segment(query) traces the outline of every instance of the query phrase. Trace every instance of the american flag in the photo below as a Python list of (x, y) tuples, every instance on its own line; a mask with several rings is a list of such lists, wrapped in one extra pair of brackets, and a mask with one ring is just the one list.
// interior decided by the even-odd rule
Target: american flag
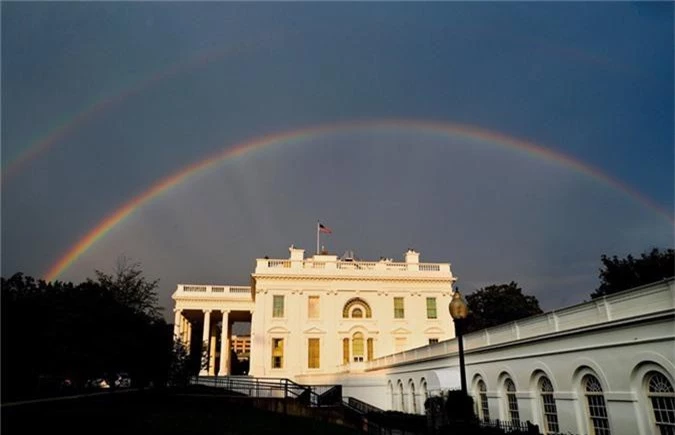
[(332, 230), (326, 226), (320, 223), (319, 224), (319, 232), (322, 233), (328, 234), (332, 234)]

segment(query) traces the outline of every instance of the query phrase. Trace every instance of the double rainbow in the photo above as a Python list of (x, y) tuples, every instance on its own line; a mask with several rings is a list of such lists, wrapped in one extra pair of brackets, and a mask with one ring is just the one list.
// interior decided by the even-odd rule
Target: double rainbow
[(536, 144), (497, 133), (466, 125), (405, 119), (399, 120), (383, 120), (347, 122), (305, 128), (268, 135), (228, 147), (204, 159), (185, 167), (177, 172), (162, 179), (106, 217), (64, 253), (49, 269), (44, 275), (47, 282), (56, 279), (90, 248), (111, 230), (145, 204), (167, 192), (173, 187), (189, 181), (195, 175), (216, 167), (225, 162), (256, 150), (293, 143), (304, 142), (328, 134), (378, 130), (429, 133), (460, 139), (465, 139), (508, 148), (543, 159), (553, 161), (587, 175), (623, 192), (673, 221), (673, 217), (657, 204), (631, 187), (589, 165), (571, 157)]

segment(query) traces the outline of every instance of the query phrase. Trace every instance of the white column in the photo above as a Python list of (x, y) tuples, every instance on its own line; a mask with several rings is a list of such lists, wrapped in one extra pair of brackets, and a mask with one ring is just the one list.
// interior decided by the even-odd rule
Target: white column
[(184, 342), (186, 342), (187, 336), (187, 326), (189, 322), (188, 321), (186, 317), (182, 317), (181, 322), (181, 340)]
[(217, 337), (216, 334), (217, 329), (217, 325), (214, 323), (211, 327), (210, 333), (209, 344), (209, 363), (208, 372), (210, 376), (215, 376), (216, 372), (215, 362), (216, 354)]
[[(209, 351), (210, 324), (210, 318), (211, 310), (203, 310), (204, 316), (202, 343), (200, 344), (200, 348), (202, 351), (202, 365), (207, 367), (200, 368), (200, 375), (208, 375)], [(203, 353), (206, 352), (206, 355)]]
[(181, 310), (177, 309), (174, 309), (174, 340), (176, 340), (180, 338), (181, 328), (182, 314)]
[(229, 333), (229, 310), (222, 310), (222, 326), (221, 337), (220, 358), (220, 362), (219, 375), (224, 376), (229, 375), (230, 340)]
[(190, 352), (191, 345), (192, 329), (192, 324), (186, 318), (186, 327), (185, 338), (186, 348), (189, 355)]

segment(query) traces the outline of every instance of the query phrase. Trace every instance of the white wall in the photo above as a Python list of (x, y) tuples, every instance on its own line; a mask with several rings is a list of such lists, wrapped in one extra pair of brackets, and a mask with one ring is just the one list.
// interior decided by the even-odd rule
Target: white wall
[[(225, 310), (235, 306), (253, 311), (252, 326), (251, 376), (287, 377), (306, 384), (343, 384), (343, 395), (357, 398), (380, 408), (412, 411), (411, 383), (416, 393), (417, 412), (421, 412), (425, 394), (433, 395), (449, 389), (459, 389), (458, 349), (447, 308), (454, 280), (448, 264), (373, 262), (344, 263), (331, 255), (305, 260), (302, 251), (292, 248), (290, 260), (259, 259), (253, 278), (252, 296), (237, 294), (241, 289), (208, 286), (200, 293), (180, 286), (174, 296), (178, 309), (202, 309)], [(485, 381), (491, 419), (507, 419), (504, 381), (507, 376), (514, 382), (521, 421), (533, 421), (544, 431), (541, 400), (537, 385), (538, 376), (546, 375), (553, 385), (560, 433), (591, 434), (582, 379), (586, 373), (597, 377), (601, 384), (612, 434), (648, 434), (656, 431), (652, 410), (645, 389), (645, 375), (656, 370), (675, 386), (675, 284), (671, 279), (661, 282), (470, 334), (464, 336), (467, 380), (470, 391), (478, 403), (477, 380)], [(342, 337), (351, 337), (355, 330), (375, 339), (375, 360), (342, 366)], [(371, 306), (373, 314), (371, 319), (343, 319), (343, 305), (352, 297), (360, 297)], [(321, 338), (321, 369), (307, 369), (307, 337)], [(283, 369), (271, 369), (271, 342), (274, 337), (285, 338), (284, 365)], [(279, 319), (272, 318), (272, 298), (274, 294), (285, 295), (285, 316)], [(307, 302), (309, 295), (320, 295), (320, 319), (308, 319)], [(405, 320), (393, 319), (393, 299), (397, 295), (405, 298)], [(425, 296), (437, 296), (437, 320), (426, 319)], [(407, 351), (394, 354), (395, 336), (407, 336)], [(446, 340), (433, 345), (425, 345), (431, 336)], [(403, 404), (398, 386), (403, 385)], [(413, 254), (407, 260), (417, 260)]]
[[(577, 318), (578, 327), (568, 320), (561, 325), (553, 321), (550, 313), (467, 335), (466, 365), (467, 381), (470, 392), (477, 401), (476, 383), (480, 377), (486, 384), (491, 419), (508, 419), (503, 383), (507, 375), (516, 384), (520, 421), (532, 421), (544, 431), (541, 400), (537, 386), (538, 376), (544, 374), (552, 381), (560, 426), (559, 432), (591, 433), (587, 416), (586, 398), (580, 382), (584, 374), (591, 373), (601, 381), (612, 434), (648, 434), (655, 430), (650, 405), (645, 393), (644, 378), (649, 371), (655, 370), (667, 377), (675, 385), (675, 288), (672, 280), (557, 311), (554, 315), (564, 319)], [(405, 387), (404, 394), (410, 397), (409, 380), (413, 380), (418, 392), (424, 379), (431, 394), (448, 389), (460, 389), (456, 339), (382, 358), (369, 363), (365, 374), (372, 384), (380, 380), (380, 391), (372, 387), (360, 391), (357, 386), (349, 390), (354, 396), (384, 409), (400, 409), (396, 385), (401, 381)], [(388, 386), (390, 381), (396, 393), (392, 399)], [(485, 341), (490, 338), (491, 345), (476, 345)], [(525, 331), (533, 331), (538, 323), (540, 334)], [(525, 338), (516, 338), (518, 329)]]
[[(252, 323), (251, 375), (294, 378), (301, 375), (352, 372), (363, 371), (365, 363), (353, 362), (353, 335), (358, 332), (363, 335), (366, 360), (368, 339), (373, 339), (373, 358), (395, 353), (397, 337), (404, 338), (404, 350), (426, 345), (430, 338), (444, 340), (454, 336), (454, 329), (447, 310), (454, 280), (448, 263), (410, 263), (419, 259), (418, 253), (408, 253), (406, 262), (380, 261), (376, 262), (342, 261), (331, 255), (323, 255), (305, 259), (303, 250), (291, 247), (289, 260), (258, 259), (253, 279), (255, 295), (255, 311)], [(343, 307), (354, 298), (362, 299), (371, 309), (373, 317), (353, 318), (343, 318)], [(320, 338), (321, 368), (308, 368), (308, 338)], [(272, 342), (274, 338), (284, 338), (284, 363), (282, 368), (272, 368)], [(308, 317), (308, 301), (310, 296), (318, 296), (320, 301), (320, 315), (317, 320)], [(279, 318), (272, 317), (274, 295), (284, 296), (284, 316)], [(394, 297), (404, 297), (404, 319), (394, 319)], [(426, 297), (436, 298), (437, 319), (427, 319)], [(350, 342), (350, 364), (343, 365), (343, 341), (346, 337)]]

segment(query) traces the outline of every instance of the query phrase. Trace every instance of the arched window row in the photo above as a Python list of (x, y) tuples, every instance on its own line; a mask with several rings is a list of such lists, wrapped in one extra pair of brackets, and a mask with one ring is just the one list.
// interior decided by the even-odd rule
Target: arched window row
[[(675, 390), (670, 379), (661, 372), (652, 370), (644, 376), (644, 394), (648, 399), (651, 423), (654, 433), (662, 435), (670, 435), (675, 434)], [(584, 409), (589, 430), (596, 435), (612, 435), (605, 396), (606, 392), (600, 380), (595, 374), (587, 372), (581, 378), (579, 387), (584, 403)], [(548, 434), (560, 432), (560, 427), (553, 383), (546, 375), (535, 373), (536, 379), (536, 393), (539, 406), (543, 433)], [(520, 424), (516, 386), (510, 377), (506, 377), (502, 381), (504, 414), (515, 424)], [(478, 375), (474, 381), (473, 395), (475, 400), (477, 414), (480, 419), (486, 421), (490, 421), (490, 412), (487, 394), (487, 383)]]
[[(670, 379), (662, 373), (653, 370), (644, 375), (644, 394), (648, 400), (651, 423), (654, 433), (663, 435), (675, 433), (675, 390)], [(598, 435), (612, 435), (605, 396), (606, 392), (600, 379), (594, 373), (586, 373), (580, 379), (579, 388), (589, 431)], [(428, 387), (424, 377), (417, 382), (412, 379), (398, 379), (394, 382), (388, 381), (388, 390), (391, 400), (391, 409), (399, 411), (419, 414), (425, 412), (424, 403), (428, 396)], [(554, 385), (550, 378), (543, 373), (535, 374), (535, 385), (538, 404), (540, 427), (544, 434), (560, 433), (560, 424), (556, 402)], [(502, 380), (504, 407), (506, 417), (516, 424), (521, 420), (518, 404), (516, 384), (508, 377)], [(487, 393), (487, 384), (480, 376), (474, 380), (474, 394), (478, 417), (486, 422), (491, 419)]]
[(424, 404), (428, 396), (428, 387), (426, 379), (422, 378), (416, 383), (413, 379), (409, 378), (406, 382), (404, 379), (397, 379), (395, 383), (390, 380), (387, 385), (388, 392), (391, 400), (391, 409), (403, 412), (417, 414), (424, 414), (425, 411)]

